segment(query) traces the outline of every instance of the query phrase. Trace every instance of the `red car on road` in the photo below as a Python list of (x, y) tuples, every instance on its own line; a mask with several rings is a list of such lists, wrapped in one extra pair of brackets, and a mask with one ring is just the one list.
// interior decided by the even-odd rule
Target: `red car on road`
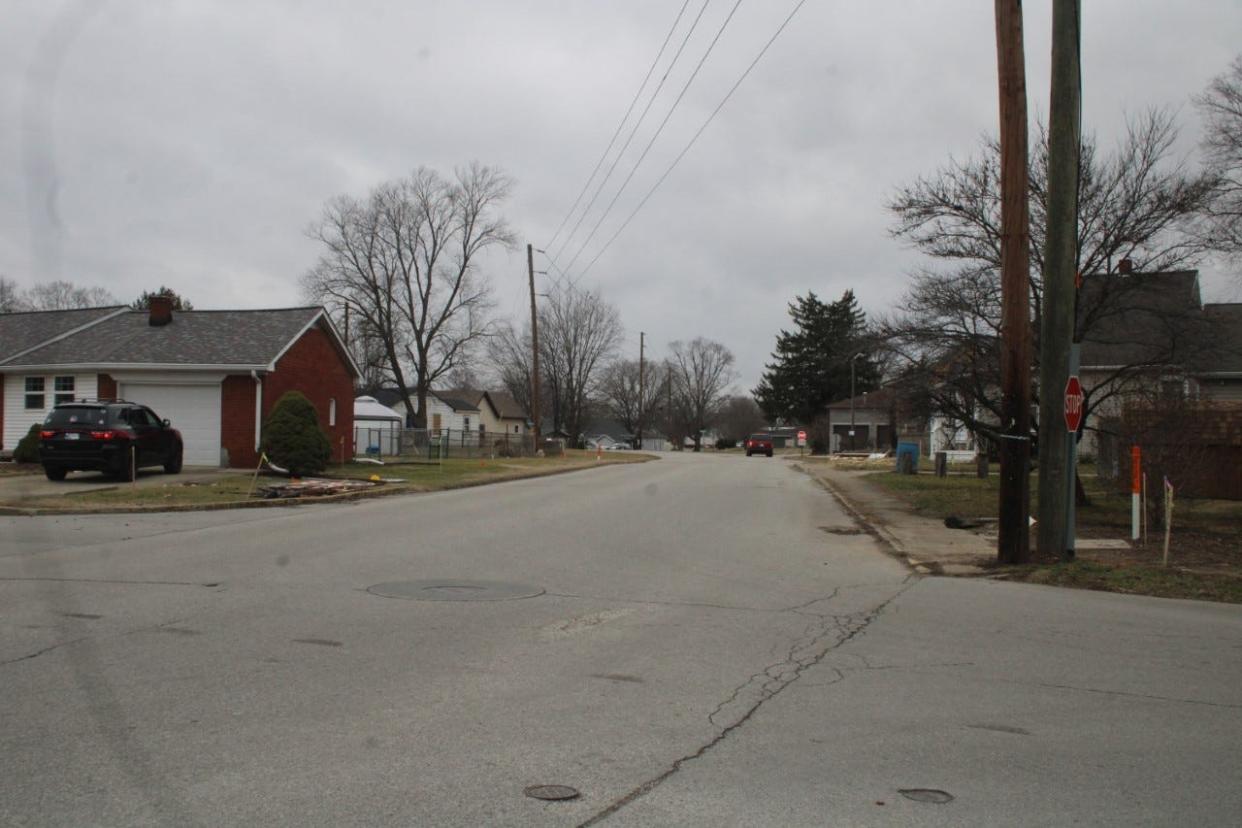
[(773, 445), (771, 435), (767, 434), (752, 434), (746, 439), (745, 444), (746, 457), (750, 457), (753, 454), (760, 453), (764, 454), (769, 458), (773, 456)]

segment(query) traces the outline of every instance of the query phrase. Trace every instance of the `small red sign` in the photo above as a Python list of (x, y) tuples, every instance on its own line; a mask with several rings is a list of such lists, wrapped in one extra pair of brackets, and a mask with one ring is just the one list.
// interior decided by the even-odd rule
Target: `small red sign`
[(797, 439), (800, 441), (805, 441), (807, 436), (806, 432), (803, 430), (797, 431)]
[(1064, 399), (1064, 414), (1068, 432), (1077, 432), (1082, 423), (1083, 415), (1084, 394), (1078, 375), (1071, 375), (1066, 383)]

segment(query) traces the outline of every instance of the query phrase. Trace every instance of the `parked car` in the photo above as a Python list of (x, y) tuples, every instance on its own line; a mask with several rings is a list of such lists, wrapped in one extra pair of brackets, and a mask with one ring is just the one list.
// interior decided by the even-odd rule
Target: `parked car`
[(149, 408), (128, 401), (71, 401), (56, 405), (46, 418), (40, 432), (40, 459), (48, 480), (63, 480), (70, 470), (96, 470), (112, 474), (124, 480), (131, 480), (137, 467), (162, 466), (166, 473), (177, 474), (182, 468), (183, 443), (181, 434), (166, 420), (162, 420)]
[(752, 434), (746, 439), (745, 444), (746, 457), (750, 457), (752, 454), (761, 453), (765, 454), (769, 458), (773, 456), (773, 444), (771, 435), (767, 434)]

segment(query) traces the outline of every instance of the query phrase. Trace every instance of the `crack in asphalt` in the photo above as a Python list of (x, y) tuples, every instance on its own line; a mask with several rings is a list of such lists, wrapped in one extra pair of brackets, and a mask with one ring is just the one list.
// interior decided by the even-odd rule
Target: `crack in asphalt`
[(1003, 683), (1045, 688), (1066, 690), (1119, 697), (1142, 699), (1230, 709), (1242, 709), (1242, 704), (1208, 701), (1120, 691), (1041, 682), (1028, 682), (999, 679)]
[(83, 636), (78, 638), (54, 644), (32, 653), (0, 662), (0, 666), (4, 666), (35, 658), (62, 647), (74, 644), (87, 639), (91, 636)]
[(817, 597), (801, 604), (786, 607), (768, 608), (686, 601), (638, 599), (545, 591), (543, 595), (547, 597), (643, 605), (716, 609), (728, 611), (749, 612), (768, 614), (778, 614), (791, 613), (804, 614), (818, 617), (820, 614), (803, 612), (806, 608), (835, 598), (844, 590), (867, 588), (881, 588), (907, 584), (922, 577), (917, 573), (910, 573), (901, 580), (896, 582), (852, 584), (837, 586), (829, 595)]
[(78, 578), (66, 577), (40, 577), (0, 576), (0, 581), (7, 582), (54, 582), (110, 584), (117, 585), (148, 585), (171, 586), (192, 586), (208, 588), (220, 587), (220, 582), (151, 581), (108, 579)]
[[(791, 644), (784, 659), (769, 665), (749, 677), (708, 715), (709, 722), (720, 729), (716, 735), (693, 752), (680, 757), (661, 773), (646, 781), (579, 824), (579, 828), (596, 825), (654, 790), (680, 771), (687, 763), (700, 759), (744, 725), (769, 701), (777, 696), (801, 677), (805, 671), (819, 664), (832, 652), (852, 640), (866, 630), (891, 603), (914, 586), (908, 579), (901, 588), (876, 606), (865, 612), (843, 615), (800, 613), (814, 616), (818, 620), (809, 624), (802, 635)], [(735, 703), (756, 681), (758, 697), (732, 721), (722, 727), (716, 720), (726, 708)], [(831, 667), (837, 678), (825, 682), (824, 686), (844, 680), (844, 672)], [(824, 642), (835, 633), (837, 638), (830, 643)], [(806, 605), (827, 599), (821, 598)]]

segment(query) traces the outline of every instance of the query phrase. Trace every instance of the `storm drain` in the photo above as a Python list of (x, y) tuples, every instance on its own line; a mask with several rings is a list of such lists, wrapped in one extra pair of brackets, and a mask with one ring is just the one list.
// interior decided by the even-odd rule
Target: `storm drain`
[(547, 801), (562, 801), (575, 799), (579, 797), (580, 793), (577, 789), (563, 785), (533, 785), (524, 789), (525, 794), (530, 797)]
[(913, 789), (899, 789), (899, 793), (903, 796), (911, 800), (919, 802), (937, 804), (944, 804), (953, 801), (954, 797), (950, 794), (942, 790), (917, 788)]
[(457, 579), (436, 579), (432, 580), (401, 581), (387, 582), (368, 587), (367, 591), (378, 596), (411, 600), (475, 602), (511, 600), (537, 597), (546, 591), (542, 588), (518, 583)]

